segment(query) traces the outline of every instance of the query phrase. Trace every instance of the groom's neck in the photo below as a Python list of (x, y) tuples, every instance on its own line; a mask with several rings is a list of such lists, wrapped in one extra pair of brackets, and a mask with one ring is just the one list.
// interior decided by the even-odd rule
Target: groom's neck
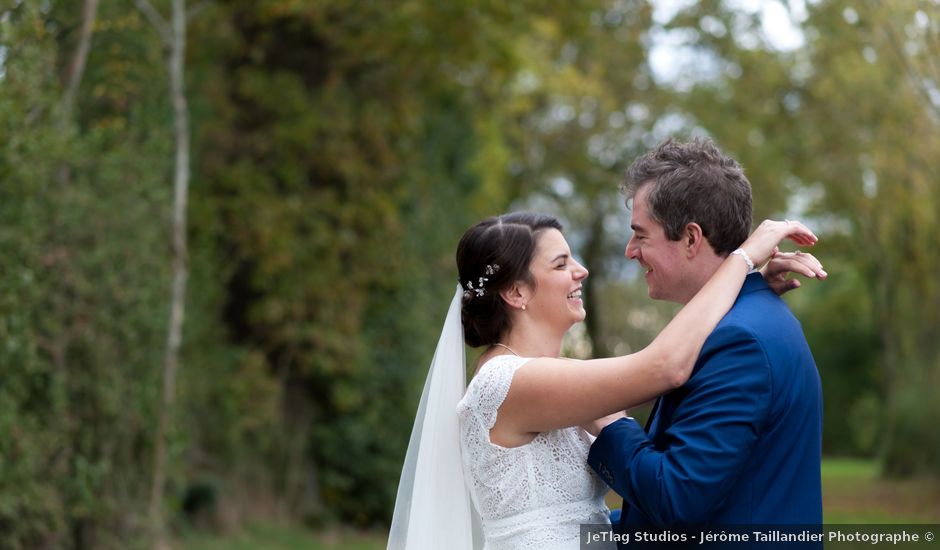
[(710, 252), (704, 254), (700, 254), (694, 259), (687, 272), (687, 291), (680, 302), (683, 305), (687, 304), (705, 285), (720, 267), (726, 256), (720, 256)]

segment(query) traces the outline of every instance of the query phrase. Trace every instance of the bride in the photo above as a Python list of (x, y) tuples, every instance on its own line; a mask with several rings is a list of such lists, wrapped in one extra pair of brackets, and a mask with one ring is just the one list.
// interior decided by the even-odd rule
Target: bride
[[(627, 356), (581, 361), (559, 358), (563, 335), (586, 315), (580, 295), (588, 270), (574, 259), (556, 218), (541, 214), (513, 213), (487, 219), (466, 230), (456, 252), (460, 282), (447, 315), (422, 396), (402, 472), (388, 544), (388, 549), (578, 549), (581, 524), (610, 524), (604, 497), (608, 489), (585, 464), (592, 437), (585, 431), (624, 415), (625, 411), (685, 383), (703, 343), (734, 302), (748, 272), (748, 259), (758, 266), (773, 256), (780, 241), (787, 237), (800, 245), (813, 245), (817, 237), (799, 222), (764, 221), (738, 250), (728, 256), (713, 277), (646, 348)], [(810, 254), (795, 258), (773, 260), (763, 271), (779, 294), (793, 287), (780, 274), (793, 270), (812, 277), (822, 269)], [(469, 386), (465, 384), (465, 343), (472, 347), (485, 346)]]

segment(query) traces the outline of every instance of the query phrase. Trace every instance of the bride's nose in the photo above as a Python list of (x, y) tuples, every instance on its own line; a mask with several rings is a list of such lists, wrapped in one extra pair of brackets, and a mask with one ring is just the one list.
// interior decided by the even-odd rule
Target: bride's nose
[(574, 271), (574, 276), (575, 280), (582, 280), (588, 277), (589, 272), (585, 266), (578, 262), (576, 262), (577, 265)]

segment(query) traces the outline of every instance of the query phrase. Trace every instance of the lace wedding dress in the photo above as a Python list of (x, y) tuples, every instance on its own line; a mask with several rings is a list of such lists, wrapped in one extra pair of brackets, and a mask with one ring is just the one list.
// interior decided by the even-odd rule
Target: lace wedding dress
[(592, 437), (580, 428), (573, 427), (541, 433), (531, 442), (519, 447), (507, 448), (491, 443), (489, 433), (496, 421), (498, 408), (506, 397), (516, 370), (530, 359), (507, 355), (492, 358), (480, 368), (457, 407), (459, 421), (463, 467), (473, 503), (482, 518), (485, 541), (484, 550), (571, 550), (579, 548), (580, 524), (609, 524), (609, 512), (603, 500), (608, 488), (587, 466), (586, 461)]

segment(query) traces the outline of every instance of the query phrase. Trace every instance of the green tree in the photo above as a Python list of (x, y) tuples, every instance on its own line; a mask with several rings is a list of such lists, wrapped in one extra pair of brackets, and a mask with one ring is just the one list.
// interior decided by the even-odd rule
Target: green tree
[(517, 127), (506, 117), (526, 38), (533, 32), (524, 5), (500, 6), (482, 2), (458, 5), (411, 2), (394, 11), (376, 5), (329, 2), (310, 6), (287, 2), (236, 2), (215, 10), (211, 22), (216, 40), (202, 43), (194, 54), (207, 75), (198, 82), (205, 122), (197, 139), (201, 159), (195, 200), (208, 215), (196, 225), (229, 254), (221, 312), (232, 342), (263, 360), (280, 386), (281, 425), (270, 452), (280, 467), (271, 471), (271, 488), (299, 516), (335, 515), (361, 524), (387, 520), (414, 407), (447, 299), (454, 288), (453, 254), (458, 236), (474, 219), (501, 211), (518, 192), (511, 181), (506, 147)]
[[(855, 452), (872, 449), (872, 424), (878, 424), (879, 444), (887, 472), (902, 474), (936, 470), (939, 445), (930, 427), (937, 421), (938, 407), (924, 392), (938, 377), (937, 319), (938, 289), (933, 277), (927, 276), (939, 267), (931, 236), (937, 231), (937, 107), (935, 71), (937, 22), (927, 3), (913, 1), (887, 4), (828, 1), (810, 5), (800, 26), (806, 42), (792, 51), (779, 51), (761, 36), (759, 17), (723, 9), (716, 3), (701, 3), (679, 14), (671, 26), (694, 33), (695, 43), (722, 71), (692, 86), (682, 102), (689, 113), (744, 163), (755, 190), (759, 213), (810, 216), (826, 237), (816, 252), (836, 275), (833, 280), (793, 298), (795, 307), (807, 321), (807, 330), (820, 363), (826, 394), (826, 449)], [(885, 403), (887, 415), (875, 415), (874, 398)]]
[(4, 270), (3, 283), (16, 355), (3, 358), (11, 383), (4, 386), (4, 418), (12, 433), (20, 433), (19, 449), (3, 455), (9, 466), (4, 468), (3, 545), (8, 546), (114, 547), (137, 537), (136, 519), (143, 488), (139, 465), (148, 461), (142, 438), (151, 430), (152, 411), (148, 385), (153, 372), (156, 326), (152, 312), (164, 310), (163, 291), (166, 272), (153, 252), (164, 248), (163, 226), (146, 222), (160, 219), (166, 199), (146, 161), (154, 152), (163, 153), (166, 137), (138, 122), (163, 115), (144, 88), (147, 70), (130, 70), (129, 57), (146, 55), (147, 44), (134, 34), (139, 24), (114, 5), (102, 8), (81, 84), (71, 77), (76, 48), (84, 42), (82, 2), (23, 3), (5, 10), (3, 17), (4, 73), (2, 84), (4, 143), (4, 248), (16, 261)]

